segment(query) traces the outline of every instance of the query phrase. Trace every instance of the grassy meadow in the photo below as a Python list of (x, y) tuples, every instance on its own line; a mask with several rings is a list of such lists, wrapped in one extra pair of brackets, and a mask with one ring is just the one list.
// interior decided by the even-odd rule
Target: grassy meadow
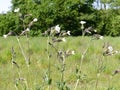
[[(55, 48), (47, 43), (48, 39), (51, 43), (51, 38), (45, 37), (30, 37), (26, 39), (26, 37), (20, 37), (18, 41), (16, 38), (11, 36), (7, 38), (0, 37), (0, 42), (1, 40), (0, 47), (0, 90), (120, 90), (120, 76), (119, 72), (120, 64), (120, 57), (119, 53), (120, 45), (120, 37), (104, 37), (103, 40), (91, 40), (91, 37), (65, 37), (67, 42), (63, 42), (55, 43), (55, 47), (59, 50), (61, 50), (65, 51), (69, 49), (70, 50), (74, 50), (75, 54), (69, 56), (65, 58), (64, 63), (63, 61), (61, 62), (58, 57)], [(106, 42), (110, 42), (109, 43), (113, 48), (113, 50), (117, 50), (119, 52), (116, 54), (103, 56), (104, 49), (102, 45)], [(26, 62), (25, 57), (29, 58), (31, 64), (27, 65)], [(119, 71), (115, 73), (115, 70)]]

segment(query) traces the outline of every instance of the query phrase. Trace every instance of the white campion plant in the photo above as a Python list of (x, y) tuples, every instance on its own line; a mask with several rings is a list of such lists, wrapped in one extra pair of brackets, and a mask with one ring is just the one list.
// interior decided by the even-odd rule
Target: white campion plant
[(60, 33), (60, 26), (58, 25), (55, 26), (55, 31), (58, 33)]

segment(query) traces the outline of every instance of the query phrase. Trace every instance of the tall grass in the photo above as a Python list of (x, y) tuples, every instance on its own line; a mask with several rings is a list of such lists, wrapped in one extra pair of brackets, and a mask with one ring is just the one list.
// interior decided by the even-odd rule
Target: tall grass
[[(102, 47), (104, 42), (108, 42), (112, 45), (114, 49), (119, 51), (120, 45), (119, 47), (120, 40), (119, 42), (119, 37), (114, 38), (112, 37), (106, 37), (102, 40), (92, 40), (89, 45), (89, 47), (86, 53), (82, 62), (81, 71), (78, 73), (76, 73), (76, 68), (80, 69), (79, 68), (79, 66), (81, 62), (81, 58), (83, 53), (87, 47), (89, 41), (91, 37), (67, 37), (67, 42), (63, 43), (62, 41), (59, 45), (59, 47), (61, 47), (65, 50), (70, 49), (75, 50), (75, 55), (66, 58), (65, 62), (65, 66), (64, 79), (66, 83), (67, 86), (72, 90), (76, 87), (75, 86), (77, 79), (77, 74), (80, 74), (78, 75), (80, 79), (76, 88), (76, 90), (119, 90), (120, 86), (119, 73), (113, 76), (112, 73), (113, 75), (114, 70), (119, 69), (120, 59), (119, 53), (114, 55), (108, 56), (103, 56), (103, 49)], [(29, 37), (29, 44), (30, 49), (28, 50), (27, 44), (26, 37), (20, 37), (20, 41), (22, 46), (25, 53), (29, 52), (30, 56), (31, 63), (29, 67), (29, 73), (28, 71), (28, 67), (26, 67), (26, 64), (15, 36), (14, 38), (11, 36), (5, 39), (1, 37), (0, 38), (1, 43), (0, 46), (0, 89), (3, 90), (26, 90), (24, 89), (31, 90), (48, 90), (48, 86), (46, 85), (45, 78), (46, 73), (49, 65), (46, 50), (46, 45), (47, 37)], [(50, 87), (51, 90), (58, 90), (57, 84), (58, 80), (61, 80), (61, 76), (59, 71), (56, 67), (61, 65), (59, 61), (56, 56), (56, 52), (53, 48), (49, 46), (52, 58), (49, 58), (51, 66), (50, 69), (50, 78), (52, 78), (52, 83)], [(11, 51), (11, 47), (15, 48), (14, 49), (15, 55), (15, 62), (19, 65), (19, 69), (13, 64), (11, 63), (12, 55)]]

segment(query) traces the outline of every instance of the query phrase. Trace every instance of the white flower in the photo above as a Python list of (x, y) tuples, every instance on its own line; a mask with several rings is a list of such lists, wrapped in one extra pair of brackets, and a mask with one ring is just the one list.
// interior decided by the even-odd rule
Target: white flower
[(120, 52), (116, 51), (115, 50), (115, 54), (118, 54)]
[(80, 22), (82, 25), (86, 23), (85, 21), (80, 21)]
[(71, 35), (69, 30), (68, 32), (67, 30), (67, 34), (70, 35)]
[(55, 27), (55, 31), (58, 33), (60, 33), (60, 29), (59, 25), (56, 25)]
[(97, 30), (94, 30), (94, 32), (97, 32)]
[(108, 46), (107, 48), (109, 52), (112, 52), (113, 51), (113, 47), (112, 46)]
[(7, 38), (8, 35), (3, 35), (4, 38)]
[(71, 51), (71, 54), (74, 55), (75, 55), (75, 51)]
[(25, 30), (29, 32), (31, 30), (28, 28)]
[(103, 36), (100, 36), (99, 39), (103, 39)]
[(37, 22), (38, 20), (39, 19), (35, 18), (34, 17), (33, 22)]
[(13, 11), (15, 12), (19, 12), (20, 10), (20, 8), (17, 8)]
[(61, 41), (66, 42), (66, 39), (64, 38), (61, 39), (63, 40)]

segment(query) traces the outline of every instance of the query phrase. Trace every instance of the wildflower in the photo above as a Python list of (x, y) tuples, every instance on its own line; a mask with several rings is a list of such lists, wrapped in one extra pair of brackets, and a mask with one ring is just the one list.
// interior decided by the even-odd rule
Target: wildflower
[(80, 21), (80, 22), (82, 25), (86, 23), (85, 21)]
[(7, 38), (8, 35), (3, 35), (4, 38)]
[(115, 51), (115, 54), (120, 53), (117, 51)]
[(75, 55), (75, 51), (71, 51), (71, 54), (74, 55)]
[(60, 29), (59, 25), (56, 25), (55, 28), (56, 33), (60, 33)]
[(15, 12), (19, 12), (20, 10), (20, 8), (17, 8), (13, 11)]
[(29, 32), (31, 30), (28, 28), (25, 30)]
[(34, 17), (33, 22), (37, 22), (38, 20), (39, 19), (35, 18)]
[(84, 30), (84, 33), (89, 33), (90, 34), (98, 31), (94, 30), (95, 29), (91, 26), (87, 28)]
[(104, 56), (107, 55), (113, 55), (114, 54), (113, 47), (110, 45), (108, 45), (104, 48), (106, 48), (103, 54)]
[(94, 34), (93, 37), (93, 39), (101, 39), (102, 41), (103, 38), (104, 37), (98, 34)]
[(94, 30), (94, 32), (97, 32), (97, 30)]
[(67, 35), (71, 35), (69, 30), (68, 32), (67, 30)]
[(63, 40), (61, 41), (66, 42), (66, 39), (64, 38), (61, 39)]
[(75, 55), (75, 51), (71, 50), (67, 50), (66, 52), (65, 50), (65, 54), (66, 56)]
[(108, 44), (104, 43), (103, 48), (105, 48), (105, 50), (103, 54), (104, 56), (107, 55), (111, 55), (118, 54), (120, 52), (113, 50), (113, 47), (107, 43)]
[(103, 38), (103, 36), (101, 36), (98, 38), (102, 40)]
[(113, 47), (112, 46), (108, 46), (107, 48), (108, 52), (112, 52), (113, 51)]
[[(87, 22), (83, 21), (80, 21), (81, 25), (82, 25), (81, 28), (83, 30), (84, 28), (84, 24)], [(83, 32), (83, 31), (82, 31), (82, 32)]]
[(26, 33), (29, 32), (31, 30), (28, 28), (26, 29), (23, 31), (22, 31), (20, 35), (28, 34)]
[(63, 36), (62, 37), (67, 35), (71, 35), (69, 30), (68, 32), (67, 30), (67, 32), (63, 30), (63, 31), (60, 32), (59, 36)]

